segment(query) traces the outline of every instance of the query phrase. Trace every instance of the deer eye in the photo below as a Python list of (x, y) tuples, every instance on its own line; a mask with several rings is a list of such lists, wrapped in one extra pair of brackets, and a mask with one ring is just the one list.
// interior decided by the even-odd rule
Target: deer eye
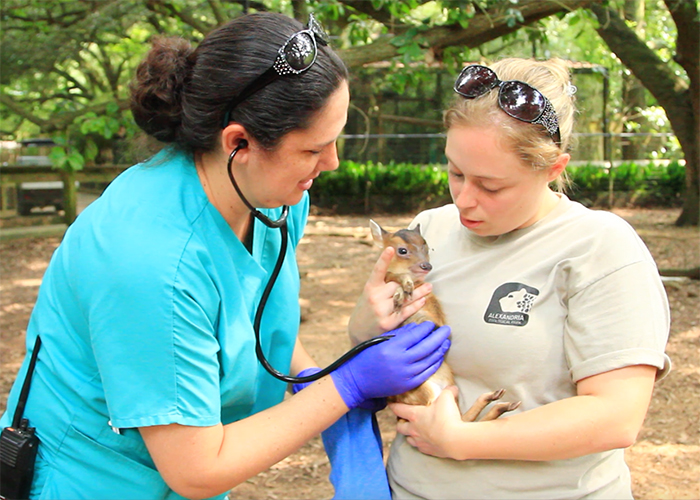
[(405, 255), (409, 253), (408, 252), (407, 248), (403, 247), (399, 247), (397, 250), (397, 254), (401, 255)]

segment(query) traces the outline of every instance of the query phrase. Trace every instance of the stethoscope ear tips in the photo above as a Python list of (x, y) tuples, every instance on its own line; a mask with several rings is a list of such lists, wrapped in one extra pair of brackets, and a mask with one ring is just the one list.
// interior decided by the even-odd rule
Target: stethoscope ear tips
[(241, 139), (237, 146), (232, 150), (229, 157), (228, 168), (230, 170), (232, 160), (239, 151), (239, 150), (244, 149), (248, 147), (248, 141), (244, 139)]

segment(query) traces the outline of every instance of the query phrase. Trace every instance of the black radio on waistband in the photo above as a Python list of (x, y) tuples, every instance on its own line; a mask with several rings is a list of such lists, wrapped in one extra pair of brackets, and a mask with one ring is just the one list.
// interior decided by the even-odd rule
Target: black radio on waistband
[(35, 462), (39, 441), (34, 428), (29, 426), (29, 420), (22, 417), (28, 396), (30, 383), (36, 362), (41, 340), (37, 337), (27, 372), (18, 401), (11, 427), (4, 427), (0, 436), (0, 500), (13, 500), (28, 499), (33, 479)]

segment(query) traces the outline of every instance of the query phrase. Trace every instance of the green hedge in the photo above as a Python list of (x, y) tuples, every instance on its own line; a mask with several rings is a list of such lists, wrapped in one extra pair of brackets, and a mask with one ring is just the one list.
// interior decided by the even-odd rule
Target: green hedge
[(315, 182), (310, 192), (311, 203), (319, 207), (330, 209), (338, 213), (408, 213), (449, 203), (450, 199), (446, 172), (443, 165), (421, 165), (391, 162), (386, 164), (369, 162), (362, 164), (351, 161), (343, 161), (337, 170), (323, 173)]
[[(323, 173), (315, 182), (310, 192), (311, 203), (319, 208), (328, 209), (340, 214), (357, 213), (413, 213), (450, 202), (447, 173), (443, 164), (422, 165), (390, 162), (386, 164), (369, 162), (362, 164), (351, 161), (342, 161), (337, 170)], [(613, 188), (614, 196), (636, 206), (676, 206), (680, 204), (685, 181), (685, 167), (675, 161), (668, 165), (625, 163), (613, 168)], [(567, 167), (571, 183), (568, 196), (589, 206), (605, 204), (608, 200), (610, 172), (596, 164)]]
[[(621, 198), (625, 203), (637, 206), (680, 206), (685, 184), (685, 167), (676, 160), (666, 165), (661, 165), (652, 163), (644, 164), (639, 164), (632, 162), (620, 164), (612, 169), (612, 186), (613, 196)], [(604, 204), (610, 191), (610, 170), (593, 164), (577, 166), (569, 166), (567, 171), (572, 182), (569, 192), (570, 197), (588, 205)]]

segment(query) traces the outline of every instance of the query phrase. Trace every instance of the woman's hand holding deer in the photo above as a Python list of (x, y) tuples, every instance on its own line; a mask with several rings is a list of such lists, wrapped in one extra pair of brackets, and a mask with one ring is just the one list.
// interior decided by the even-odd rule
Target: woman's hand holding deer
[(398, 327), (401, 323), (414, 314), (426, 303), (424, 297), (432, 291), (432, 285), (425, 283), (414, 290), (411, 300), (405, 302), (400, 311), (395, 311), (394, 294), (399, 285), (393, 282), (386, 283), (385, 279), (388, 268), (395, 251), (393, 248), (388, 248), (383, 251), (374, 267), (351, 316), (348, 327), (351, 340), (356, 344), (375, 336), (379, 335)]

